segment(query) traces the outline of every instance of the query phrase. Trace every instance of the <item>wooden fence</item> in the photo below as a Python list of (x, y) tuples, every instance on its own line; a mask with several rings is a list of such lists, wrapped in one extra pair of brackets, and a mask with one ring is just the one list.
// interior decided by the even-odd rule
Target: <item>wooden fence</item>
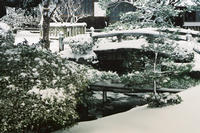
[[(50, 23), (49, 35), (50, 39), (57, 39), (59, 38), (59, 34), (62, 32), (64, 35), (64, 37), (77, 36), (75, 35), (81, 34), (85, 34), (86, 32), (86, 25), (87, 27), (86, 23)], [(42, 38), (42, 31), (40, 31), (40, 34)]]
[(184, 22), (183, 28), (184, 26), (184, 28), (193, 30), (200, 31), (200, 22)]

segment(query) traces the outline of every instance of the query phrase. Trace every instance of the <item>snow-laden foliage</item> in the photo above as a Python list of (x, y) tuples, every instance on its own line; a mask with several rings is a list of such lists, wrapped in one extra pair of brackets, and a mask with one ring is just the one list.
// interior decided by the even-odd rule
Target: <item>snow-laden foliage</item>
[(175, 6), (170, 4), (167, 2), (163, 1), (158, 2), (157, 0), (139, 0), (133, 3), (133, 5), (138, 8), (133, 12), (128, 12), (120, 15), (120, 21), (115, 23), (108, 26), (107, 30), (124, 30), (140, 28), (149, 27), (173, 27), (173, 22), (174, 17), (178, 16), (181, 11), (177, 9), (176, 8)]
[(144, 99), (145, 97), (146, 102), (147, 102), (149, 107), (153, 108), (158, 107), (162, 107), (170, 105), (179, 104), (182, 102), (182, 98), (178, 95), (176, 94), (164, 93), (160, 94), (156, 94), (156, 95), (152, 93), (153, 94), (145, 95)]
[(6, 24), (2, 22), (0, 22), (0, 44), (4, 44), (7, 45), (15, 43), (14, 42), (14, 35), (13, 37), (12, 32), (10, 26), (9, 26)]
[(53, 16), (53, 20), (56, 22), (58, 21), (63, 22), (67, 22), (74, 23), (78, 22), (78, 20), (82, 18), (87, 16), (87, 14), (88, 13), (84, 12), (84, 9), (82, 5), (85, 3), (83, 3), (84, 1), (82, 0), (61, 0), (59, 6), (56, 10)]
[(34, 27), (38, 26), (40, 20), (39, 19), (37, 16), (25, 15), (26, 11), (20, 8), (18, 9), (7, 7), (7, 15), (6, 15), (0, 19), (0, 21), (1, 21), (8, 24), (9, 25), (13, 27), (11, 28), (17, 29), (22, 28), (26, 26), (30, 26)]
[(84, 55), (89, 53), (89, 51), (90, 53), (94, 45), (92, 39), (89, 35), (78, 35), (73, 37), (68, 37), (64, 40), (64, 44), (67, 45), (69, 45), (71, 47), (72, 51), (72, 53), (79, 55)]
[(107, 81), (116, 82), (120, 82), (121, 79), (120, 79), (119, 75), (115, 72), (107, 71), (109, 72), (103, 71), (99, 71), (95, 69), (87, 68), (87, 72), (86, 75), (90, 84), (100, 81)]
[(173, 18), (177, 16), (180, 12), (181, 11), (177, 10), (175, 6), (170, 4), (167, 2), (163, 0), (164, 1), (159, 2), (156, 0), (152, 0), (148, 1), (149, 0), (140, 3), (138, 0), (138, 3), (136, 2), (137, 9), (136, 12), (137, 13), (142, 15), (139, 15), (139, 19), (141, 20), (142, 26), (148, 25), (149, 23), (153, 26), (165, 27), (169, 27), (173, 26)]
[(81, 99), (79, 95), (84, 89), (86, 86), (87, 79), (85, 77), (85, 73), (83, 69), (78, 65), (72, 62), (70, 62), (48, 51), (39, 50), (33, 46), (29, 46), (25, 44), (11, 45), (5, 45), (1, 42), (0, 47), (0, 116), (0, 132), (3, 133), (18, 132), (22, 132), (25, 130), (31, 130), (37, 132), (43, 128), (48, 129), (58, 128), (65, 127), (69, 127), (73, 125), (78, 116), (75, 110), (77, 103)]
[[(148, 88), (154, 88), (155, 90), (158, 88), (173, 88), (184, 89), (189, 87), (194, 84), (193, 83), (193, 79), (187, 75), (189, 74), (192, 69), (193, 63), (192, 61), (194, 57), (193, 53), (190, 51), (186, 51), (180, 47), (182, 46), (177, 44), (178, 41), (175, 41), (168, 38), (172, 35), (166, 35), (162, 33), (159, 38), (153, 38), (149, 37), (147, 38), (148, 44), (143, 45), (142, 51), (144, 51), (139, 54), (139, 57), (133, 54), (129, 55), (130, 59), (127, 59), (129, 68), (132, 72), (130, 70), (128, 74), (124, 74), (121, 78), (122, 82), (129, 86)], [(136, 66), (135, 64), (136, 60), (141, 64), (142, 70), (138, 71), (135, 67)], [(187, 77), (187, 81), (186, 79), (182, 77)], [(182, 82), (185, 81), (185, 83)]]

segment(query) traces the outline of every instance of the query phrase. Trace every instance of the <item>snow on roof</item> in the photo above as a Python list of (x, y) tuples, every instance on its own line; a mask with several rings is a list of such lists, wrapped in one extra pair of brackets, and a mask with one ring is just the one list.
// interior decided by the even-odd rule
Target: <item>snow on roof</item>
[(129, 111), (122, 113), (117, 114), (99, 119), (93, 121), (81, 122), (77, 125), (70, 129), (56, 131), (55, 133), (199, 133), (200, 129), (199, 122), (200, 122), (200, 118), (199, 114), (200, 110), (200, 103), (199, 105), (200, 97), (200, 86), (196, 86), (178, 94), (182, 97), (183, 101), (182, 103), (177, 105), (160, 108), (147, 108), (147, 106), (137, 107)]

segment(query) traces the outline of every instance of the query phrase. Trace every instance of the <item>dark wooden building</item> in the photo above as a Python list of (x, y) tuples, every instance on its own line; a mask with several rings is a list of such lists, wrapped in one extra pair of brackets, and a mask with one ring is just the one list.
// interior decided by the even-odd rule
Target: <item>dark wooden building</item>
[(183, 10), (187, 10), (179, 15), (181, 16), (175, 18), (175, 25), (178, 26), (189, 29), (197, 30), (200, 31), (200, 11), (199, 9), (195, 9), (195, 7), (193, 10), (189, 11), (187, 11), (188, 6), (197, 6), (195, 2), (191, 0), (182, 0), (180, 4), (175, 6), (177, 7), (176, 8), (185, 11)]
[(110, 3), (108, 8), (107, 11), (108, 14), (106, 14), (106, 10), (100, 9), (100, 7), (98, 4), (98, 0), (83, 0), (83, 7), (84, 13), (85, 13), (87, 17), (84, 18), (79, 21), (80, 22), (86, 22), (87, 24), (87, 28), (94, 27), (95, 29), (99, 29), (103, 28), (109, 24), (107, 23), (113, 23), (120, 20), (120, 15), (121, 13), (125, 13), (130, 11), (134, 11), (136, 10), (136, 6), (135, 8), (132, 3), (136, 0), (117, 0), (113, 2)]
[(195, 10), (191, 12), (185, 12), (183, 19), (183, 27), (186, 28), (200, 31), (200, 10)]
[(98, 2), (98, 0), (83, 0), (82, 4), (82, 8), (86, 17), (83, 18), (78, 21), (81, 22), (86, 22), (87, 24), (87, 28), (94, 27), (96, 29), (101, 29), (107, 26), (107, 20), (108, 22), (106, 15), (106, 10), (102, 10), (99, 5)]

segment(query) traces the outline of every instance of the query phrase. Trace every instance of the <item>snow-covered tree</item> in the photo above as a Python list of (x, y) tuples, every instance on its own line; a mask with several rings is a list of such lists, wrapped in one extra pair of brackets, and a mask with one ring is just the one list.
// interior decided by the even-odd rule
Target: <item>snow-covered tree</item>
[(55, 12), (55, 13), (54, 17), (53, 17), (55, 21), (68, 22), (75, 23), (80, 19), (86, 16), (88, 14), (85, 14), (83, 8), (82, 9), (83, 1), (84, 0), (63, 0), (61, 1), (61, 5)]
[(137, 8), (136, 12), (135, 12), (131, 14), (137, 15), (140, 22), (140, 25), (145, 26), (145, 25), (149, 25), (163, 27), (169, 27), (173, 26), (173, 18), (177, 16), (180, 12), (180, 11), (176, 9), (173, 5), (171, 1), (167, 1), (161, 0), (160, 1), (159, 3), (158, 0), (149, 0), (151, 1), (145, 0), (140, 0), (134, 3), (134, 4)]
[(131, 29), (147, 27), (173, 27), (174, 19), (177, 16), (181, 13), (181, 10), (175, 9), (177, 8), (173, 5), (176, 3), (176, 4), (180, 2), (179, 0), (174, 1), (172, 0), (138, 0), (132, 3), (136, 8), (136, 11), (132, 12), (128, 12), (120, 15), (120, 22), (116, 22), (115, 24), (109, 25), (108, 29), (113, 29), (113, 28), (117, 30), (122, 29)]
[(193, 0), (194, 3), (198, 5), (200, 5), (200, 0)]
[(41, 19), (42, 35), (42, 40), (44, 44), (44, 48), (49, 49), (50, 45), (49, 36), (49, 30), (51, 18), (52, 18), (56, 10), (60, 5), (61, 1), (59, 0), (43, 0), (40, 7), (42, 8), (40, 8), (41, 10)]
[[(1, 18), (0, 17), (0, 21), (10, 25), (14, 29), (18, 29), (22, 28), (26, 26), (37, 27), (40, 21), (38, 16), (26, 15), (26, 10), (25, 10), (21, 8), (15, 8), (7, 7), (7, 14)], [(34, 9), (32, 10), (37, 12), (37, 8), (32, 8)]]

